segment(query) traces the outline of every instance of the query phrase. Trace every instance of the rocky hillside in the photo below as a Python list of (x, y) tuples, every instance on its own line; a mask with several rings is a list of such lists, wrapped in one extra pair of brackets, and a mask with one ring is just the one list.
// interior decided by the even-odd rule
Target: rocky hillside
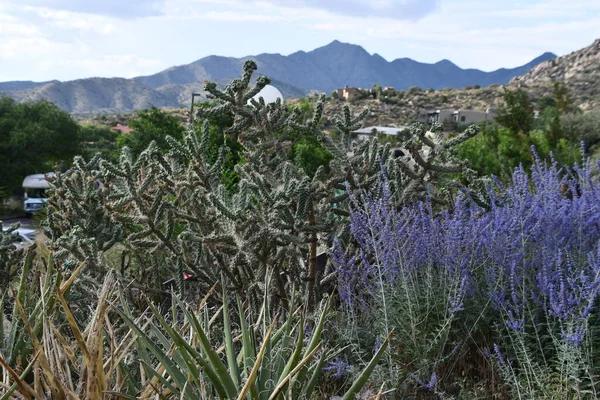
[(209, 56), (187, 65), (173, 67), (153, 75), (130, 79), (114, 78), (93, 78), (64, 82), (54, 81), (42, 83), (30, 82), (10, 82), (0, 83), (0, 93), (14, 98), (19, 101), (44, 99), (54, 102), (65, 110), (75, 114), (104, 113), (120, 113), (148, 107), (152, 105), (159, 107), (189, 107), (192, 93), (202, 93), (204, 81), (209, 80), (225, 85), (239, 76), (243, 63), (248, 59), (255, 59), (259, 68), (258, 73), (269, 76), (286, 98), (296, 98), (304, 96), (312, 91), (330, 92), (334, 89), (345, 86), (364, 87), (369, 88), (377, 84), (403, 90), (413, 86), (436, 89), (507, 83), (512, 77), (526, 72), (539, 63), (555, 57), (553, 53), (546, 53), (525, 65), (514, 69), (501, 69), (491, 72), (469, 69), (464, 70), (447, 60), (432, 64), (421, 63), (407, 58), (399, 59), (389, 62), (376, 54), (371, 55), (360, 46), (335, 41), (328, 45), (309, 52), (297, 52), (287, 56), (276, 54), (263, 54), (241, 58)]
[(530, 84), (544, 82), (549, 82), (555, 80), (562, 80), (566, 81), (579, 79), (591, 81), (600, 76), (600, 39), (599, 39), (589, 46), (571, 53), (567, 55), (543, 62), (534, 67), (528, 72), (521, 76), (516, 77), (511, 80), (511, 83), (519, 83)]
[(577, 99), (582, 109), (590, 109), (600, 107), (600, 38), (591, 45), (582, 49), (561, 57), (541, 63), (522, 76), (516, 77), (511, 80), (511, 85), (523, 85), (528, 87), (537, 88), (551, 85), (553, 81), (564, 81)]

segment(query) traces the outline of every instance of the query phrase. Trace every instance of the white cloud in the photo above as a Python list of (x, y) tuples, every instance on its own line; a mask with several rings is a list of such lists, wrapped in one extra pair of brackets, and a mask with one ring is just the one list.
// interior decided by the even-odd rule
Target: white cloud
[(108, 15), (122, 19), (128, 19), (137, 18), (160, 14), (160, 9), (164, 1), (162, 0), (3, 0), (9, 4), (25, 6), (43, 7), (51, 9), (92, 14)]
[(325, 1), (321, 0), (270, 0), (271, 3), (286, 7), (322, 9), (340, 15), (347, 15), (365, 17), (381, 17), (405, 20), (411, 20), (418, 19), (435, 11), (438, 5), (439, 0), (329, 0)]
[[(131, 78), (136, 76), (154, 73), (162, 65), (162, 61), (140, 57), (133, 54), (122, 54), (116, 55), (93, 56), (88, 58), (68, 60), (68, 64), (87, 71), (88, 76), (117, 76), (127, 78)], [(118, 75), (115, 75), (115, 71), (119, 71)]]
[(24, 8), (25, 11), (35, 13), (41, 18), (47, 21), (54, 26), (63, 29), (69, 29), (83, 31), (90, 31), (104, 35), (109, 35), (117, 31), (117, 22), (112, 18), (104, 16), (85, 13), (79, 13), (68, 11), (28, 6)]
[[(26, 60), (33, 61), (38, 61), (42, 59), (53, 57), (65, 50), (69, 46), (52, 41), (42, 37), (26, 37), (24, 38), (11, 38), (0, 40), (0, 59)], [(35, 65), (29, 65), (31, 66), (35, 67)]]

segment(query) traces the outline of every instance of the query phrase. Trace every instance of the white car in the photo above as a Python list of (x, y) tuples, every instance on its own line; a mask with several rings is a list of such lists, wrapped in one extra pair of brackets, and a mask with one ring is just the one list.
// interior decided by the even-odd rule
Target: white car
[[(28, 247), (34, 243), (37, 235), (37, 231), (33, 229), (19, 228), (15, 231), (18, 235), (18, 237), (15, 242), (13, 242), (16, 248), (24, 248)], [(4, 227), (3, 230), (6, 231), (8, 230), (8, 227)]]

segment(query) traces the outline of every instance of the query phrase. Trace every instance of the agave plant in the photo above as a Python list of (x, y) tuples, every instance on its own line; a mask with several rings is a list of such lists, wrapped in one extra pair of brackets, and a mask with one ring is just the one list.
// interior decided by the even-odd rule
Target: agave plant
[[(239, 297), (237, 297), (237, 313), (239, 317), (239, 335), (234, 334), (228, 295), (224, 291), (222, 307), (209, 318), (206, 300), (210, 294), (200, 303), (200, 312), (194, 312), (177, 297), (173, 304), (173, 314), (171, 322), (155, 307), (150, 305), (151, 315), (146, 329), (139, 327), (139, 322), (133, 319), (131, 311), (126, 306), (117, 310), (127, 325), (137, 335), (136, 348), (146, 378), (143, 382), (137, 398), (148, 399), (157, 396), (161, 398), (209, 399), (309, 399), (316, 388), (326, 363), (337, 352), (323, 349), (321, 339), (331, 305), (331, 299), (325, 303), (310, 337), (304, 332), (308, 330), (303, 306), (290, 311), (282, 325), (278, 326), (278, 317), (270, 318), (267, 295), (259, 316), (253, 324), (249, 324), (246, 318), (247, 313)], [(389, 337), (347, 392), (343, 399), (354, 398), (364, 385), (387, 347)], [(216, 329), (216, 321), (222, 321), (223, 344), (218, 348), (211, 343), (210, 333)], [(132, 399), (136, 398), (116, 393), (110, 393), (122, 398)]]

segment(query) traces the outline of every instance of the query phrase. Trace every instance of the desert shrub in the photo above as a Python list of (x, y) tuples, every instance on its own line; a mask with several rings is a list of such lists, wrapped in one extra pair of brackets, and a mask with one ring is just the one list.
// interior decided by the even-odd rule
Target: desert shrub
[(408, 89), (408, 94), (414, 96), (420, 94), (424, 92), (422, 88), (415, 86), (413, 86)]
[(392, 330), (396, 332), (380, 375), (395, 380), (400, 394), (408, 395), (416, 390), (447, 395), (459, 393), (459, 382), (473, 393), (487, 391), (486, 397), (508, 395), (512, 398), (595, 398), (598, 383), (597, 348), (598, 311), (595, 305), (600, 289), (600, 240), (598, 204), (600, 163), (589, 160), (572, 169), (546, 164), (537, 157), (529, 175), (522, 167), (514, 171), (511, 184), (504, 186), (498, 182), (488, 188), (489, 208), (483, 208), (464, 196), (458, 196), (452, 209), (439, 212), (427, 201), (397, 210), (384, 175), (377, 193), (354, 192), (350, 226), (354, 245), (337, 244), (332, 256), (338, 269), (338, 289), (346, 311), (340, 318), (339, 334), (343, 340), (364, 345), (376, 341)]
[(493, 175), (504, 181), (510, 180), (513, 170), (521, 164), (526, 170), (534, 164), (534, 158), (530, 150), (531, 146), (535, 146), (540, 158), (547, 160), (554, 159), (566, 165), (571, 165), (579, 158), (581, 151), (581, 145), (563, 138), (553, 141), (546, 130), (535, 130), (526, 135), (521, 132), (515, 133), (494, 123), (484, 123), (478, 135), (471, 140), (463, 144), (457, 149), (459, 157), (467, 161), (472, 169), (476, 171), (482, 176), (489, 176)]
[(560, 123), (564, 136), (565, 137), (572, 141), (579, 142), (584, 142), (587, 149), (590, 149), (600, 143), (600, 111), (591, 111), (586, 113), (568, 113), (561, 116)]

